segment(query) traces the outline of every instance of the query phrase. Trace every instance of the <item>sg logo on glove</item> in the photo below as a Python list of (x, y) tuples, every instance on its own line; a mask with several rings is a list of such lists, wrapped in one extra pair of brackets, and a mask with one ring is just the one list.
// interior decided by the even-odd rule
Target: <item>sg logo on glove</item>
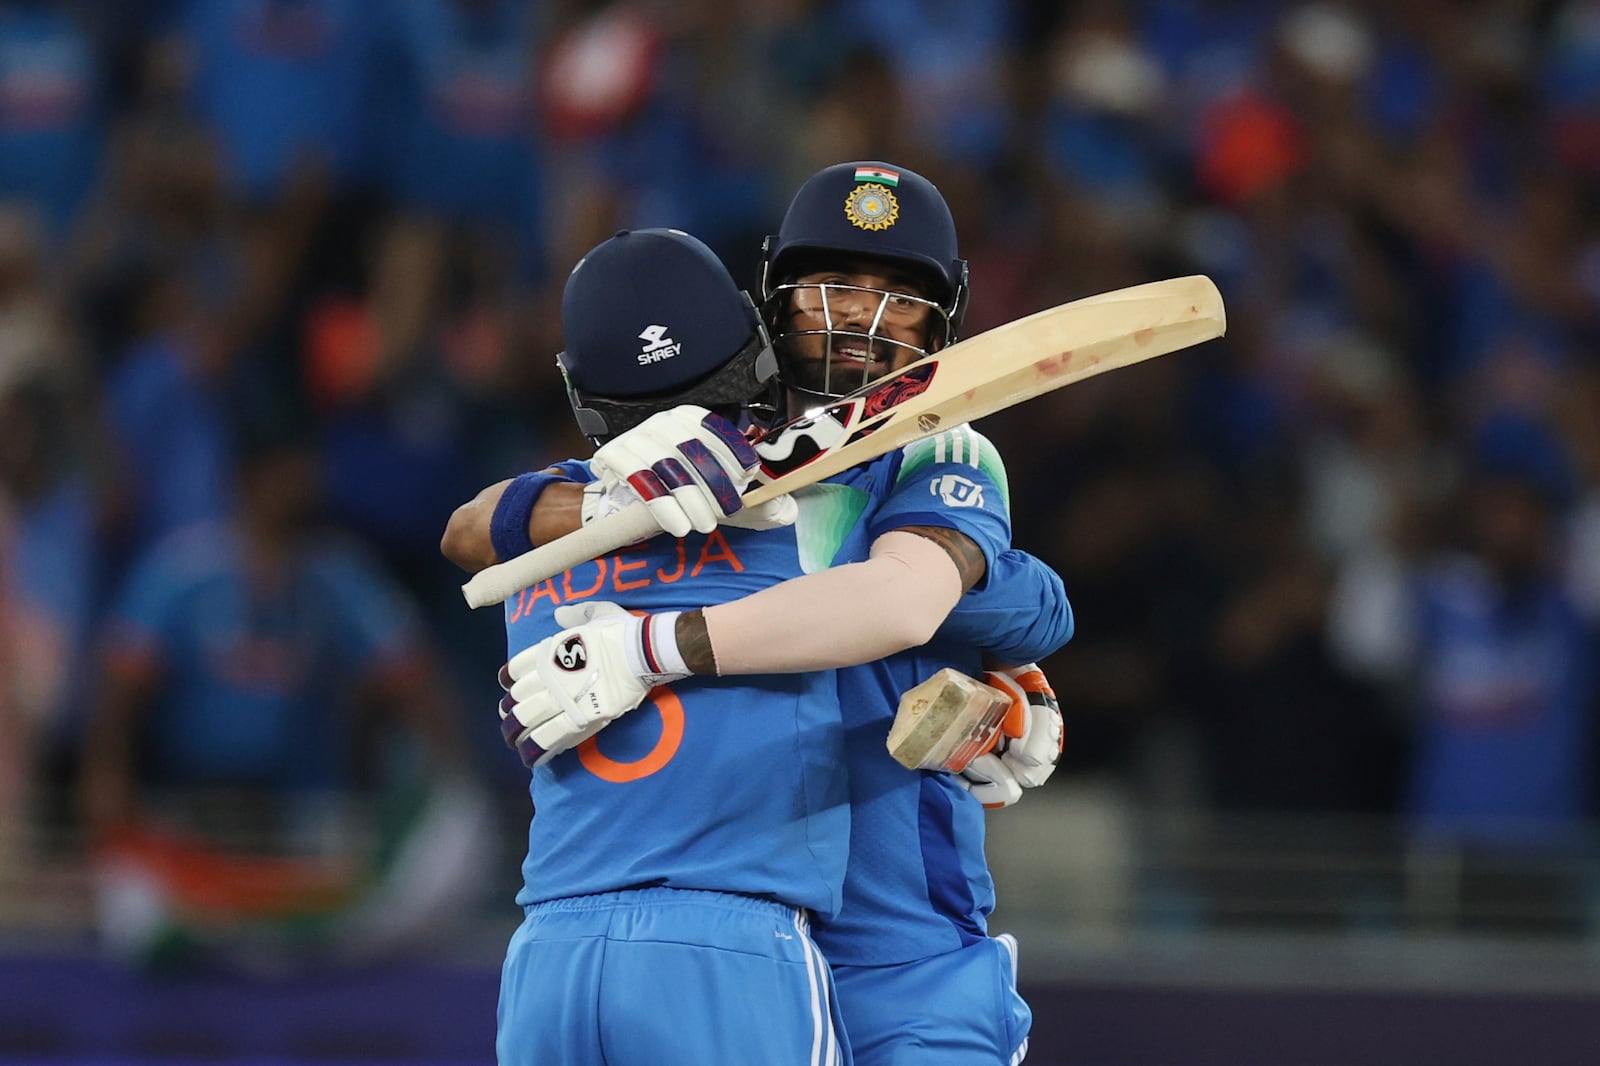
[(588, 658), (582, 635), (573, 635), (561, 643), (557, 648), (554, 655), (554, 661), (561, 669), (571, 672), (578, 672), (586, 667)]

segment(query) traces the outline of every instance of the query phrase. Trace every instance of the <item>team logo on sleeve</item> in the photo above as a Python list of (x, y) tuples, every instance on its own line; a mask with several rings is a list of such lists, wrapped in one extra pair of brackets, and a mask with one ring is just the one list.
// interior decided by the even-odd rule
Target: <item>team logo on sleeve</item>
[(855, 186), (847, 196), (845, 202), (845, 215), (852, 225), (865, 230), (874, 231), (887, 229), (897, 221), (899, 208), (897, 199), (888, 186), (873, 181)]
[(930, 493), (938, 496), (943, 504), (949, 507), (981, 507), (984, 499), (983, 487), (967, 478), (956, 475), (943, 475), (930, 482)]
[(583, 638), (579, 635), (573, 635), (560, 643), (555, 651), (554, 660), (558, 667), (569, 672), (576, 672), (584, 669), (587, 664), (587, 654)]

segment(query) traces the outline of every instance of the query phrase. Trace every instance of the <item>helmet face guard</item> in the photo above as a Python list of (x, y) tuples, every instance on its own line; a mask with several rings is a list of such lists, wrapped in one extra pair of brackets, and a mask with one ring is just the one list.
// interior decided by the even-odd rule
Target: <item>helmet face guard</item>
[[(786, 389), (838, 397), (873, 380), (870, 359), (848, 383), (829, 380), (821, 386), (796, 358), (797, 340), (826, 332), (824, 366), (833, 366), (838, 348), (867, 346), (866, 352), (893, 352), (903, 347), (919, 358), (956, 340), (968, 299), (968, 265), (959, 257), (953, 217), (939, 190), (924, 177), (906, 169), (879, 162), (850, 162), (827, 167), (807, 180), (793, 198), (778, 233), (767, 238), (763, 248), (761, 292), (763, 314), (779, 347)], [(795, 279), (820, 268), (837, 269), (852, 262), (882, 264), (906, 271), (923, 281), (931, 298), (923, 299), (876, 289), (854, 291), (880, 300), (869, 327), (835, 322), (829, 298), (855, 287), (830, 285), (815, 293), (828, 323), (824, 330), (793, 331), (788, 327), (805, 289), (818, 287), (797, 284)], [(937, 310), (920, 348), (884, 336), (883, 326), (900, 301), (913, 300)]]
[[(923, 358), (952, 342), (954, 331), (947, 308), (933, 300), (882, 289), (834, 283), (790, 282), (774, 286), (763, 308), (764, 317), (774, 325), (780, 375), (788, 391), (820, 401), (831, 400), (856, 391), (896, 368)], [(873, 308), (866, 323), (836, 321), (834, 308), (843, 299), (854, 299)], [(924, 319), (924, 340), (921, 346), (888, 336), (884, 326)], [(821, 328), (789, 329), (787, 323), (803, 309), (821, 316)], [(808, 339), (813, 337), (820, 338), (820, 354)], [(843, 363), (860, 362), (859, 371)], [(888, 364), (874, 370), (877, 361)]]

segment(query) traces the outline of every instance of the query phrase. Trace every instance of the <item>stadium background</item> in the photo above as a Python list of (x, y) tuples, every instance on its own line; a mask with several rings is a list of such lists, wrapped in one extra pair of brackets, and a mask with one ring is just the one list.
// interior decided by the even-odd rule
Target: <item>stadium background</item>
[[(497, 619), (465, 611), (436, 543), (450, 509), (485, 483), (581, 450), (554, 370), (561, 280), (581, 251), (622, 226), (676, 225), (707, 239), (747, 284), (789, 193), (816, 167), (853, 157), (891, 160), (931, 176), (951, 200), (975, 279), (969, 333), (1078, 296), (1178, 273), (1210, 273), (1230, 305), (1227, 341), (1087, 383), (982, 424), (1009, 460), (1017, 539), (1064, 575), (1080, 633), (1047, 667), (1068, 715), (1064, 767), (1041, 793), (991, 818), (1001, 926), (1021, 935), (1024, 983), (1038, 1015), (1031, 1062), (1077, 1066), (1592, 1063), (1600, 1047), (1594, 639), (1600, 612), (1600, 5), (1579, 0), (1039, 3), (944, 0), (780, 0), (522, 4), (508, 0), (157, 0), (136, 4), (3, 0), (0, 9), (0, 928), (0, 1062), (487, 1062), (499, 952), (512, 924), (524, 780), (487, 718), (500, 645)], [(126, 579), (170, 534), (235, 516), (238, 462), (288, 440), (315, 447), (326, 522), (384, 575), (360, 609), (400, 619), (440, 683), (416, 699), (465, 749), (441, 771), (400, 727), (378, 729), (362, 771), (307, 815), (302, 796), (162, 795), (163, 812), (211, 834), (210, 850), (174, 859), (178, 887), (151, 887), (151, 852), (106, 852), (87, 835), (77, 793)], [(1484, 633), (1403, 625), (1415, 596), (1473, 572), (1529, 540), (1545, 548)], [(278, 891), (186, 897), (182, 870)]]

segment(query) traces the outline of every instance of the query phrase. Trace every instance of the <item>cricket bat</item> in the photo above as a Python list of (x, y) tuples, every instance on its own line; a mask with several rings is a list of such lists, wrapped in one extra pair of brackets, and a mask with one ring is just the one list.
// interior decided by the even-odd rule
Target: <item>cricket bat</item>
[[(829, 405), (772, 429), (755, 446), (761, 458), (760, 481), (743, 495), (750, 507), (819, 481), (916, 440), (1101, 373), (1143, 361), (1224, 335), (1225, 312), (1221, 295), (1209, 277), (1196, 275), (1144, 284), (1084, 298), (1016, 320), (950, 346)], [(474, 608), (500, 603), (524, 588), (660, 532), (642, 502), (508, 561), (483, 569), (462, 587), (467, 603)]]
[(973, 759), (991, 748), (1012, 703), (1012, 696), (948, 667), (903, 693), (885, 744), (892, 757), (908, 769), (960, 773)]

